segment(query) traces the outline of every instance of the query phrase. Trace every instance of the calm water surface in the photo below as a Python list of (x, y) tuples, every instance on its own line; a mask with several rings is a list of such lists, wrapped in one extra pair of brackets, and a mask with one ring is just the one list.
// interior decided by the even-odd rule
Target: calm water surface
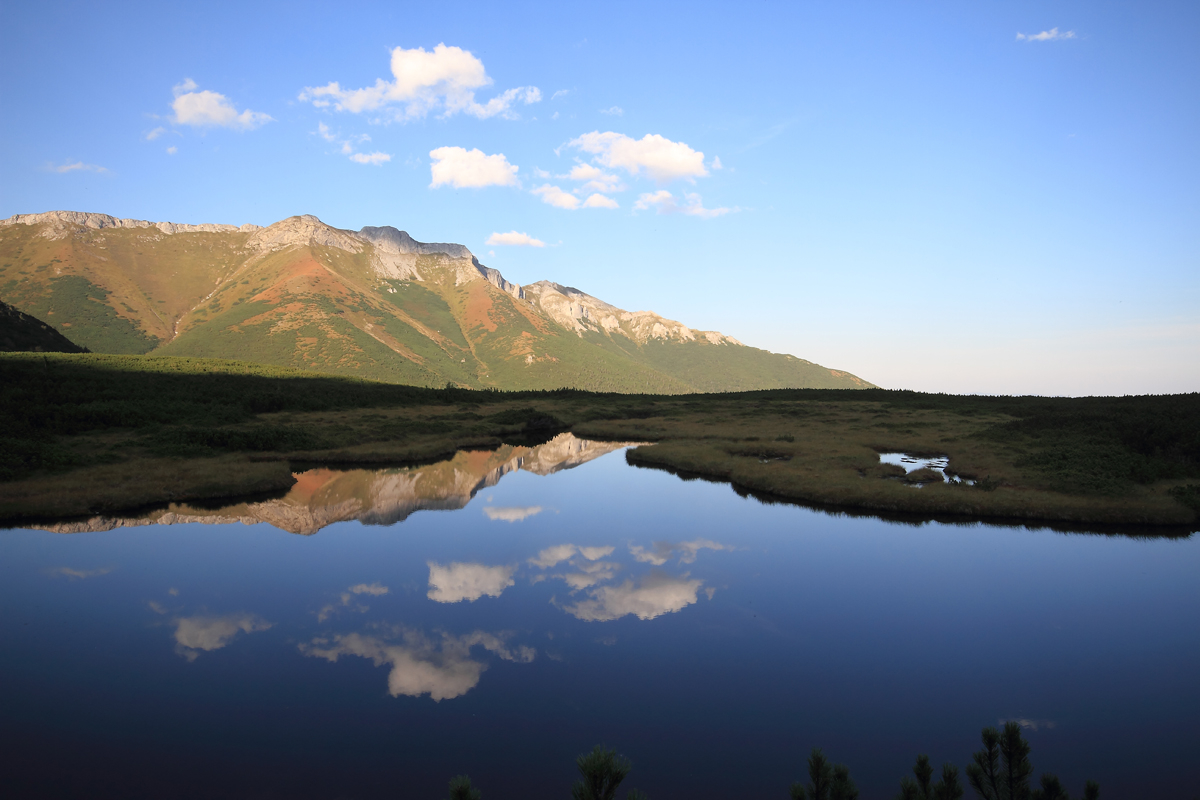
[(603, 741), (635, 762), (628, 782), (656, 798), (784, 797), (813, 745), (849, 767), (865, 798), (892, 797), (918, 751), (965, 767), (983, 726), (1014, 718), (1026, 726), (1036, 773), (1053, 770), (1078, 794), (1086, 777), (1100, 780), (1104, 797), (1193, 797), (1200, 780), (1200, 581), (1198, 538), (1142, 539), (982, 525), (902, 524), (759, 502), (716, 484), (629, 467), (617, 447), (566, 438), (536, 449), (461, 454), (452, 462), (411, 470), (304, 473), (288, 498), (221, 509), (172, 508), (135, 520), (106, 520), (0, 533), (0, 780), (12, 796), (441, 798), (450, 775), (469, 773), (488, 799), (569, 797), (574, 756)]

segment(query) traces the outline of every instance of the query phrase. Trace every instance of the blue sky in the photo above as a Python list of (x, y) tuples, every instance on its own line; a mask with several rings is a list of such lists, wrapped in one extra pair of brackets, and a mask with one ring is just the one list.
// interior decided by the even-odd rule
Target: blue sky
[[(10, 4), (0, 36), (0, 217), (63, 208), (153, 220), (266, 224), (305, 212), (336, 226), (395, 225), (420, 240), (461, 242), (514, 282), (555, 279), (627, 309), (649, 309), (696, 327), (847, 370), (890, 388), (983, 393), (1113, 394), (1200, 391), (1200, 7), (1194, 3), (998, 2), (689, 4), (187, 4)], [(516, 232), (546, 245), (487, 244), (493, 235)]]

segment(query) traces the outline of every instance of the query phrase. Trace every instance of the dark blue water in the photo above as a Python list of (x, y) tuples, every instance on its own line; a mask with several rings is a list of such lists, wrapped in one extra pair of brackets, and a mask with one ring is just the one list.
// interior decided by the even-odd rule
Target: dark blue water
[(1086, 778), (1100, 781), (1104, 797), (1192, 797), (1200, 780), (1200, 541), (1059, 533), (982, 525), (904, 525), (740, 498), (730, 487), (629, 467), (618, 452), (552, 475), (512, 471), (457, 511), (419, 511), (392, 526), (340, 521), (305, 537), (262, 524), (173, 524), (65, 534), (36, 530), (0, 531), (0, 782), (8, 796), (442, 798), (451, 775), (468, 773), (487, 799), (568, 797), (576, 756), (597, 743), (611, 744), (634, 761), (628, 786), (656, 798), (784, 797), (814, 745), (849, 766), (864, 798), (892, 797), (918, 751), (965, 767), (985, 725), (1021, 720), (1037, 772), (1054, 771), (1078, 794)]

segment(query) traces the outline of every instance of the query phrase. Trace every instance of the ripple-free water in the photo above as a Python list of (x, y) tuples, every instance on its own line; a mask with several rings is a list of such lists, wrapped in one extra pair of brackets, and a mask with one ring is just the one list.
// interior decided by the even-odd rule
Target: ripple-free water
[[(965, 524), (901, 524), (758, 502), (717, 484), (627, 466), (618, 450), (570, 470), (536, 469), (529, 454), (512, 468), (462, 460), (434, 474), (400, 470), (311, 476), (288, 513), (242, 505), (214, 525), (177, 511), (162, 524), (67, 533), (32, 530), (0, 531), (0, 782), (17, 796), (442, 797), (450, 776), (468, 773), (489, 799), (568, 796), (575, 756), (599, 742), (613, 745), (635, 762), (627, 785), (666, 798), (784, 797), (813, 745), (849, 766), (864, 798), (893, 796), (917, 752), (966, 767), (984, 725), (1022, 719), (1037, 775), (1054, 770), (1076, 794), (1087, 777), (1100, 780), (1104, 798), (1190, 796), (1197, 782), (1195, 723), (1200, 717), (1200, 548), (1196, 539), (1141, 539)], [(327, 516), (305, 537), (253, 520), (313, 512), (314, 502)], [(430, 492), (461, 510), (431, 512)]]

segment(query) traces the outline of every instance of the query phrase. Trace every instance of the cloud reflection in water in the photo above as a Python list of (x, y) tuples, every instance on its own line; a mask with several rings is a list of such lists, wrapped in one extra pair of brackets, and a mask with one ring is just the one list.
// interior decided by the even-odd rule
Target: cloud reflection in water
[(243, 612), (220, 616), (198, 615), (176, 618), (176, 630), (174, 636), (177, 643), (175, 651), (190, 661), (194, 661), (201, 651), (211, 651), (225, 647), (240, 632), (251, 633), (270, 629), (272, 624), (253, 614)]
[(497, 520), (506, 521), (510, 523), (518, 522), (535, 515), (539, 513), (544, 509), (540, 506), (518, 507), (494, 507), (488, 506), (483, 509), (486, 516), (493, 521)]
[(430, 560), (427, 564), (430, 570), (428, 598), (438, 602), (454, 603), (466, 600), (472, 602), (485, 595), (496, 597), (500, 596), (504, 589), (514, 585), (512, 577), (516, 566), (487, 566), (483, 564), (454, 562), (444, 567)]
[(427, 694), (435, 701), (459, 697), (477, 685), (487, 665), (470, 657), (471, 647), (480, 646), (505, 660), (521, 663), (532, 663), (536, 654), (535, 649), (524, 645), (511, 648), (505, 643), (505, 636), (478, 631), (459, 637), (443, 634), (440, 642), (435, 642), (419, 631), (401, 630), (402, 643), (390, 643), (380, 638), (354, 633), (336, 636), (332, 640), (320, 638), (299, 646), (302, 653), (335, 662), (343, 655), (363, 657), (371, 660), (376, 666), (391, 665), (387, 688), (392, 696), (406, 695), (416, 697)]
[(697, 602), (697, 593), (703, 582), (699, 579), (689, 579), (687, 575), (676, 577), (655, 571), (644, 577), (637, 586), (629, 579), (619, 586), (600, 586), (589, 591), (590, 599), (581, 601), (571, 606), (566, 606), (564, 610), (581, 620), (590, 621), (608, 621), (632, 614), (643, 620), (649, 620), (664, 614), (675, 612)]

